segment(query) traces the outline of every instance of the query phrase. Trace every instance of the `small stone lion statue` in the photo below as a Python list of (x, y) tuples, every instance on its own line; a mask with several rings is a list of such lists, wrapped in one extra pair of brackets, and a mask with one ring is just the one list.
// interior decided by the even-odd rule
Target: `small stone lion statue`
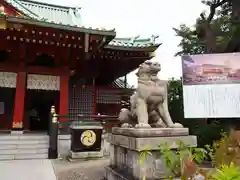
[(158, 72), (160, 72), (161, 68), (160, 64), (156, 62), (152, 62), (148, 60), (143, 63), (139, 66), (138, 72), (136, 74), (138, 78), (138, 85), (136, 90), (134, 94), (130, 98), (130, 108), (122, 108), (119, 114), (118, 118), (120, 121), (121, 127), (128, 128), (134, 127), (137, 128), (149, 128), (153, 127), (164, 128), (184, 128), (181, 124), (177, 123), (173, 123), (168, 110), (167, 95), (167, 85), (166, 81), (161, 81), (157, 76)]

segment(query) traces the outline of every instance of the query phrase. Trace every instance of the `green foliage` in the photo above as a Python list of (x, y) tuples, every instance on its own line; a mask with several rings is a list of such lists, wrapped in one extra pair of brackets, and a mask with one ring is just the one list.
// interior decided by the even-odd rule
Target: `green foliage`
[(165, 144), (163, 144), (159, 145), (160, 151), (160, 152), (162, 155), (164, 162), (164, 163), (174, 175), (179, 176), (180, 176), (181, 172), (181, 161), (180, 154), (181, 154), (180, 152), (176, 153), (173, 152), (170, 147), (166, 142)]
[(140, 156), (138, 158), (138, 163), (142, 165), (143, 168), (145, 166), (145, 162), (146, 162), (148, 156), (152, 156), (152, 155), (151, 151), (150, 153), (151, 147), (147, 146), (143, 147), (139, 147), (138, 149), (140, 152)]
[(162, 154), (163, 160), (167, 168), (176, 176), (180, 176), (182, 171), (182, 165), (183, 161), (188, 160), (196, 162), (197, 164), (201, 164), (206, 157), (206, 152), (204, 149), (200, 148), (194, 148), (190, 147), (182, 142), (183, 141), (178, 141), (177, 143), (177, 147), (178, 147), (175, 152), (172, 150), (170, 145), (166, 143), (159, 145), (160, 153)]
[[(240, 180), (240, 170), (236, 164), (237, 164), (240, 157), (240, 131), (232, 131), (228, 134), (224, 133), (221, 134), (221, 140), (217, 141), (212, 145), (205, 145), (205, 149), (201, 148), (192, 148), (182, 142), (184, 141), (179, 141), (176, 143), (177, 149), (173, 149), (168, 143), (164, 143), (159, 145), (159, 151), (165, 165), (173, 176), (172, 177), (168, 177), (165, 179), (173, 179), (173, 177), (181, 177), (182, 180), (193, 179), (193, 176), (198, 175), (204, 176), (207, 180)], [(140, 152), (140, 156), (138, 162), (144, 167), (147, 156), (152, 156), (152, 153), (150, 152), (151, 148), (146, 146), (147, 147), (139, 148)], [(211, 158), (213, 165), (218, 168), (215, 170), (205, 170), (200, 168), (196, 166), (196, 164), (201, 165), (208, 155)]]
[(204, 41), (200, 40), (197, 35), (194, 29), (195, 28), (188, 27), (187, 25), (183, 24), (181, 24), (179, 28), (173, 28), (176, 34), (176, 36), (181, 37), (181, 40), (179, 45), (177, 45), (183, 49), (181, 51), (176, 53), (175, 56), (186, 54), (199, 54), (203, 53), (205, 48), (204, 45)]
[(210, 179), (215, 180), (240, 180), (240, 169), (233, 163), (229, 164), (231, 165), (226, 165), (224, 164), (212, 174)]
[[(199, 54), (204, 53), (208, 44), (206, 38), (206, 34), (212, 34), (213, 39), (215, 39), (215, 43), (218, 50), (218, 52), (224, 52), (227, 46), (234, 36), (235, 35), (240, 33), (239, 22), (237, 24), (232, 17), (233, 11), (239, 9), (239, 4), (235, 3), (233, 8), (233, 0), (202, 0), (202, 3), (209, 7), (209, 10), (215, 12), (211, 18), (210, 13), (202, 12), (200, 17), (196, 19), (196, 23), (192, 26), (189, 26), (185, 24), (181, 24), (179, 28), (173, 28), (177, 36), (181, 38), (179, 46), (183, 49), (181, 51), (176, 53), (176, 55), (191, 54)], [(218, 7), (213, 11), (214, 7)], [(222, 4), (219, 6), (215, 4)], [(239, 14), (236, 11), (235, 14)], [(204, 26), (204, 31), (203, 29)]]
[(182, 84), (182, 80), (174, 79), (172, 79), (168, 81), (168, 105), (169, 111), (173, 120), (176, 122), (177, 121), (182, 121), (184, 119), (183, 102), (183, 95)]
[(201, 123), (201, 120), (194, 120), (196, 121), (200, 121), (199, 123), (195, 123), (195, 128), (192, 124), (191, 129), (191, 133), (197, 136), (198, 138), (198, 145), (199, 147), (203, 147), (207, 144), (212, 145), (214, 141), (216, 141), (220, 139), (221, 137), (221, 133), (228, 130), (226, 128), (226, 125), (219, 123), (219, 121), (213, 121), (212, 119), (212, 122), (207, 124), (208, 123)]

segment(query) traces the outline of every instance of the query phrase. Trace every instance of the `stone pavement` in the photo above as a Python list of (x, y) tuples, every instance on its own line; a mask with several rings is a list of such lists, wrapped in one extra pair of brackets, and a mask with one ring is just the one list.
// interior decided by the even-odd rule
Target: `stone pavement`
[(46, 159), (47, 160), (24, 160), (4, 161), (0, 161), (0, 180), (56, 180), (56, 176), (55, 176), (52, 164), (50, 160)]
[(109, 161), (108, 159), (101, 159), (97, 160), (93, 160), (77, 162), (68, 162), (64, 160), (54, 160), (53, 163), (54, 168), (56, 176), (57, 176), (57, 180), (104, 180), (104, 171), (105, 173), (104, 167), (108, 165)]

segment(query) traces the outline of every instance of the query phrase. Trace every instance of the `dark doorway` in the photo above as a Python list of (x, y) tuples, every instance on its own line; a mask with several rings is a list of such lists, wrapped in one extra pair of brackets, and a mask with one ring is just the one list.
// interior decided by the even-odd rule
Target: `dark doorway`
[(14, 105), (15, 93), (16, 89), (14, 88), (7, 88), (1, 87), (0, 90), (0, 125), (0, 131), (2, 132), (8, 130), (10, 130), (12, 127), (13, 113), (14, 109)]
[(59, 91), (39, 90), (29, 90), (29, 88), (26, 92), (25, 107), (25, 127), (28, 127), (29, 130), (34, 131), (48, 131), (49, 121), (49, 117), (50, 109), (52, 105), (56, 105), (55, 106), (57, 109), (59, 105)]

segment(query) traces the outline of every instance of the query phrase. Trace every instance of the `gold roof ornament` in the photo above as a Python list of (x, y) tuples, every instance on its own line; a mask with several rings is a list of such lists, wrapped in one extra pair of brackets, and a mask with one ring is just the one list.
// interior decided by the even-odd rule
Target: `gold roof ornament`
[(151, 58), (155, 57), (156, 55), (156, 51), (152, 51), (154, 52), (150, 52), (149, 55)]
[(105, 30), (107, 29), (103, 26), (100, 26), (99, 29), (101, 30)]

